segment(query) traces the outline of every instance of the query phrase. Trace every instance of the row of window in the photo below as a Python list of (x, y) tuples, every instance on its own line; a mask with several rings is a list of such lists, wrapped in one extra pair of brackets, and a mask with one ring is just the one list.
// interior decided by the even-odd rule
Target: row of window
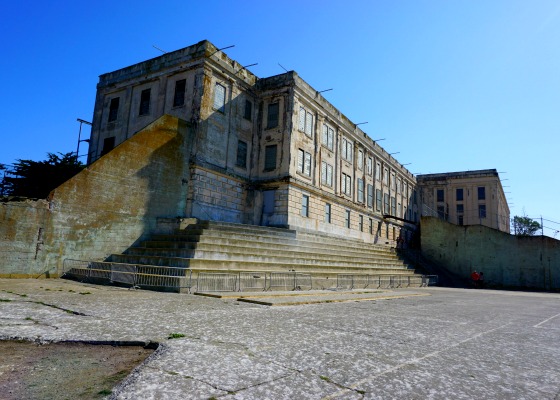
[[(305, 194), (302, 195), (301, 210), (301, 215), (304, 217), (309, 217), (310, 201), (310, 196)], [(332, 223), (332, 205), (329, 203), (325, 203), (324, 210), (324, 222), (328, 223)], [(351, 210), (345, 210), (344, 216), (345, 216), (344, 222), (344, 226), (349, 229), (351, 228)], [(359, 215), (358, 223), (358, 227), (359, 231), (364, 232), (364, 215)], [(370, 234), (374, 234), (374, 222), (372, 218), (368, 218), (369, 220), (369, 228), (368, 230)], [(377, 233), (381, 233), (382, 222), (378, 222), (377, 227)], [(388, 230), (387, 233), (388, 236)]]
[[(486, 198), (485, 191), (486, 193), (484, 185), (479, 187), (477, 187), (477, 199), (480, 200), (485, 200)], [(436, 196), (437, 202), (445, 202), (445, 193), (444, 189), (437, 189), (436, 192)], [(463, 201), (464, 199), (464, 189), (462, 188), (456, 188), (456, 196), (455, 197), (456, 201)]]
[[(459, 225), (463, 225), (464, 211), (464, 204), (457, 204), (456, 207), (457, 221)], [(439, 218), (447, 220), (448, 218), (448, 214), (444, 205), (437, 205), (437, 213)], [(478, 204), (478, 219), (484, 219), (487, 217), (486, 206), (485, 204)]]
[[(185, 104), (186, 83), (186, 79), (182, 79), (175, 82), (175, 88), (173, 100), (173, 107), (179, 107)], [(151, 100), (151, 89), (149, 88), (141, 91), (140, 96), (140, 101), (137, 115), (142, 116), (150, 114)], [(110, 100), (108, 118), (107, 122), (112, 123), (117, 121), (119, 115), (120, 97), (115, 97)]]

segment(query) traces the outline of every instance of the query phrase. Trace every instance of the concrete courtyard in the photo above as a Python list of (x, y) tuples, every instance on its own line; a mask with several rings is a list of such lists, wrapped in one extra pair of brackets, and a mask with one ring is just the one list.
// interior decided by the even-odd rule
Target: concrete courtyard
[[(217, 298), (97, 286), (62, 280), (4, 280), (0, 281), (0, 339), (17, 338), (40, 341), (152, 341), (160, 343), (160, 348), (113, 391), (112, 398), (121, 399), (466, 399), (560, 399), (560, 294), (555, 294), (436, 288), (399, 289), (367, 295), (343, 295), (339, 299), (313, 304), (269, 306), (238, 301), (235, 297)], [(173, 333), (186, 335), (175, 339), (167, 339)], [(313, 300), (316, 296), (302, 296)]]

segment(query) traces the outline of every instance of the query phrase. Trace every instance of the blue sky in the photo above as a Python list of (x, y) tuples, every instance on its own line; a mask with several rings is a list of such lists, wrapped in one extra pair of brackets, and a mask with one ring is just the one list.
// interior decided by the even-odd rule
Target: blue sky
[[(560, 213), (556, 204), (560, 196), (558, 151), (560, 140), (560, 4), (557, 0), (389, 1), (226, 1), (200, 2), (188, 1), (41, 1), (4, 2), (0, 9), (0, 73), (4, 95), (0, 96), (0, 163), (12, 163), (17, 159), (45, 159), (47, 152), (75, 152), (79, 125), (76, 118), (91, 120), (98, 76), (161, 54), (153, 45), (170, 52), (207, 38), (219, 47), (236, 45), (225, 53), (242, 64), (259, 63), (249, 70), (262, 77), (283, 73), (282, 66), (297, 73), (317, 90), (334, 89), (323, 95), (354, 122), (369, 122), (360, 127), (374, 139), (386, 138), (381, 144), (416, 174), (495, 168), (500, 172), (513, 215), (543, 216), (551, 237), (560, 226)], [(83, 142), (81, 154), (88, 150)]]

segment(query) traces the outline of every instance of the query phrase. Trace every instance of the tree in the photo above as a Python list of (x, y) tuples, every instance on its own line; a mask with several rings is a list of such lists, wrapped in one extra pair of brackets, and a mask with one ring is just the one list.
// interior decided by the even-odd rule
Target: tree
[(536, 221), (526, 216), (515, 216), (513, 220), (513, 224), (515, 235), (522, 236), (533, 236), (540, 228), (541, 230), (541, 225)]
[(18, 159), (10, 173), (4, 176), (3, 189), (5, 195), (17, 197), (36, 198), (45, 199), (51, 191), (78, 173), (85, 167), (78, 159), (75, 153), (70, 152), (65, 154), (60, 153), (56, 154), (52, 153), (47, 153), (48, 157), (47, 160), (41, 161), (26, 160)]

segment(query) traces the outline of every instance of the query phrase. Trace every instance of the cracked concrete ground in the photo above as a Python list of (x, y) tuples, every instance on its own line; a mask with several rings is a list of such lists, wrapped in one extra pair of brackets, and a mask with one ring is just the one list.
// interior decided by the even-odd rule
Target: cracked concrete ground
[[(48, 341), (156, 341), (163, 345), (112, 392), (115, 399), (463, 399), (558, 399), (560, 390), (560, 295), (555, 294), (433, 288), (415, 289), (425, 295), (370, 301), (344, 302), (272, 307), (241, 302), (231, 298), (220, 299), (183, 294), (172, 294), (96, 286), (61, 280), (0, 280), (0, 337)], [(180, 338), (168, 339), (171, 333), (183, 334)]]

